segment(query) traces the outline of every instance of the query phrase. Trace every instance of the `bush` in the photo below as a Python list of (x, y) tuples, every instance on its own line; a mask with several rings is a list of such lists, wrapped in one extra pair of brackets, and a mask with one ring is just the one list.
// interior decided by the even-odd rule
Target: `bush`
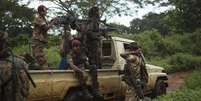
[(153, 101), (200, 101), (201, 95), (201, 74), (200, 76), (201, 70), (197, 70), (191, 74), (188, 78), (186, 78), (185, 82), (185, 86), (183, 88), (176, 91), (172, 93), (170, 93), (166, 95), (159, 97)]
[(182, 53), (178, 53), (170, 57), (169, 64), (173, 65), (172, 66), (172, 69), (174, 69), (174, 71), (185, 70), (194, 69), (201, 68), (201, 56), (194, 56), (190, 54)]
[(58, 67), (60, 59), (59, 49), (56, 47), (51, 47), (47, 49), (45, 49), (45, 51), (46, 57), (49, 65), (53, 68), (54, 68)]
[(188, 76), (185, 81), (185, 85), (187, 88), (194, 89), (196, 90), (201, 88), (201, 76), (200, 72), (201, 74), (201, 69), (195, 71), (190, 75), (192, 76)]
[(30, 53), (31, 48), (30, 50), (31, 47), (28, 46), (30, 45), (23, 45), (15, 47), (13, 49), (14, 54), (21, 55), (19, 54)]
[[(60, 59), (59, 49), (55, 46), (56, 47), (51, 47), (47, 49), (43, 50), (46, 52), (44, 52), (46, 56), (46, 58), (48, 62), (48, 63), (50, 66), (56, 68), (54, 67), (58, 67)], [(13, 50), (14, 54), (18, 55), (26, 53), (30, 53), (30, 50), (28, 45), (20, 45), (22, 46), (14, 47)]]
[(173, 67), (172, 69), (173, 66), (172, 65), (168, 63), (169, 59), (169, 58), (153, 57), (155, 58), (153, 58), (149, 60), (148, 61), (149, 65), (150, 64), (156, 65), (162, 67), (168, 72), (172, 71)]
[(157, 98), (158, 99), (156, 99), (152, 101), (199, 101), (199, 100), (201, 96), (201, 88), (200, 88), (196, 90), (185, 88), (180, 90), (179, 90), (173, 93), (168, 94)]
[(12, 47), (17, 47), (18, 46), (25, 45), (29, 44), (29, 40), (31, 39), (29, 35), (25, 34), (19, 34), (19, 35), (9, 40), (9, 46)]

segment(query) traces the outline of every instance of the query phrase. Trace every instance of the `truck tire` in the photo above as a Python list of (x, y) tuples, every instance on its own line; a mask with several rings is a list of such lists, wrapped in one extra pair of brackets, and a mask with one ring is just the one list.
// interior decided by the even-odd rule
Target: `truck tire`
[(65, 96), (63, 101), (88, 101), (90, 100), (86, 99), (82, 91), (78, 90), (73, 90), (71, 91)]
[(167, 88), (166, 84), (165, 84), (164, 80), (158, 79), (155, 85), (155, 89), (154, 87), (152, 94), (152, 98), (154, 98), (158, 96), (160, 96), (166, 94), (167, 90), (166, 88)]

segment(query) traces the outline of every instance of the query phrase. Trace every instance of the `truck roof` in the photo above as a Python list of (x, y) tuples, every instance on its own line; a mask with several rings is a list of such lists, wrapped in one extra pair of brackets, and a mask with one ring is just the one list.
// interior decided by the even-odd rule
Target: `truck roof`
[(117, 37), (112, 37), (113, 40), (117, 41), (128, 42), (129, 43), (134, 42), (136, 41), (128, 39)]

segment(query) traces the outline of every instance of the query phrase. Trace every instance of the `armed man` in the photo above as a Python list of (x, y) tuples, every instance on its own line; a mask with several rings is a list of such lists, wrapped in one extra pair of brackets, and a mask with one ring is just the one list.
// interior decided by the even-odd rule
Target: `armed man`
[(79, 31), (81, 35), (81, 40), (83, 44), (84, 48), (82, 48), (84, 52), (84, 53), (89, 59), (89, 65), (88, 67), (90, 71), (90, 73), (92, 80), (92, 92), (95, 98), (95, 99), (100, 100), (104, 99), (99, 90), (99, 85), (97, 77), (97, 69), (100, 68), (101, 68), (100, 49), (100, 34), (99, 23), (100, 19), (99, 8), (97, 7), (93, 7), (89, 9), (87, 22), (86, 22), (82, 25), (80, 27)]
[(45, 17), (47, 13), (48, 8), (43, 5), (40, 5), (38, 8), (38, 14), (37, 14), (35, 19), (33, 23), (34, 25), (32, 36), (32, 51), (33, 55), (36, 60), (36, 61), (40, 66), (41, 68), (39, 69), (46, 69), (48, 68), (47, 61), (45, 58), (45, 54), (44, 54), (43, 50), (47, 44), (48, 42), (48, 36), (47, 31), (56, 23), (56, 19), (54, 19), (49, 22), (48, 23)]
[(26, 75), (26, 69), (28, 69), (28, 65), (21, 59), (13, 55), (11, 51), (8, 47), (7, 44), (7, 40), (8, 34), (4, 32), (0, 31), (0, 68), (0, 101), (27, 101), (27, 98), (29, 94), (29, 82), (28, 75)]
[(73, 39), (72, 42), (72, 50), (68, 55), (67, 53), (67, 58), (69, 66), (75, 71), (75, 75), (79, 82), (81, 88), (84, 94), (85, 100), (89, 101), (93, 99), (93, 97), (89, 92), (87, 88), (86, 79), (87, 81), (87, 75), (85, 71), (84, 72), (85, 67), (84, 67), (87, 63), (88, 65), (88, 62), (85, 56), (83, 56), (83, 54), (81, 52), (81, 42), (79, 40), (75, 39)]
[(128, 87), (126, 94), (126, 98), (125, 101), (139, 101), (144, 99), (143, 88), (147, 86), (146, 85), (148, 81), (148, 75), (147, 71), (145, 67), (145, 62), (143, 58), (144, 58), (141, 53), (141, 49), (140, 48), (137, 44), (137, 43), (134, 42), (129, 44), (129, 48), (128, 52), (121, 54), (121, 58), (122, 57), (126, 60), (127, 64), (126, 62), (124, 69), (125, 74), (124, 79), (125, 83), (129, 86)]

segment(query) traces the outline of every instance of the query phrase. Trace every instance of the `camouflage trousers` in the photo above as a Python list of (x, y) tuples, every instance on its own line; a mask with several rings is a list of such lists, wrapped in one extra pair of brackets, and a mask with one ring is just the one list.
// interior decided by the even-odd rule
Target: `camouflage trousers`
[(88, 41), (87, 44), (87, 51), (88, 49), (87, 55), (89, 59), (89, 64), (91, 65), (95, 65), (98, 67), (96, 68), (101, 68), (101, 57), (100, 59), (101, 51), (100, 42), (97, 40), (93, 40), (95, 41)]
[(37, 42), (32, 42), (32, 53), (34, 57), (35, 58), (37, 63), (41, 66), (41, 69), (46, 69), (45, 66), (47, 66), (47, 61), (45, 57), (45, 54), (43, 50), (44, 50), (46, 44), (41, 42), (39, 42), (35, 41)]
[(29, 81), (26, 75), (24, 70), (19, 70), (17, 73), (16, 83), (14, 87), (13, 84), (13, 80), (11, 76), (12, 75), (11, 71), (11, 66), (4, 68), (5, 67), (1, 65), (0, 68), (0, 101), (13, 101), (14, 99), (12, 98), (16, 98), (15, 99), (15, 101), (27, 101), (27, 99), (29, 92), (28, 93), (29, 89)]
[(125, 99), (125, 101), (139, 101), (140, 100), (137, 94), (135, 89), (131, 87), (127, 87)]

